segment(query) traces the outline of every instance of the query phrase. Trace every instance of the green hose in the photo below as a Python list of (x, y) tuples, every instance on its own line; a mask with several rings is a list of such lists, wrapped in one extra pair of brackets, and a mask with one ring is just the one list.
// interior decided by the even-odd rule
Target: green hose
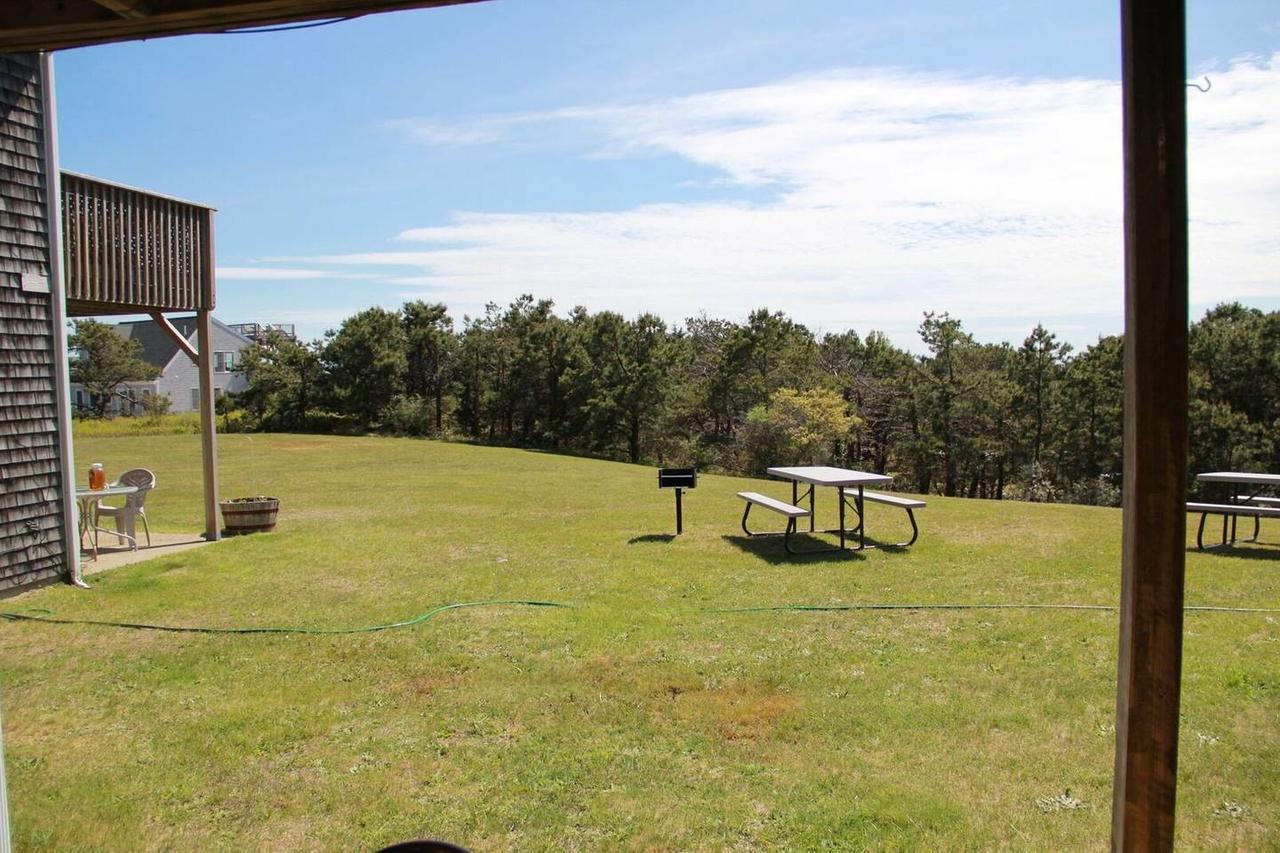
[(238, 628), (191, 627), (128, 622), (55, 618), (51, 615), (34, 615), (38, 613), (51, 614), (49, 610), (35, 609), (25, 612), (0, 612), (0, 619), (17, 622), (22, 621), (57, 624), (123, 628), (181, 633), (222, 634), (282, 634), (337, 635), (377, 632), (408, 627), (427, 622), (440, 613), (457, 609), (487, 606), (520, 606), (566, 608), (572, 606), (554, 602), (533, 600), (490, 600), (449, 604), (440, 606), (407, 620), (372, 626), (349, 628), (256, 627)]
[[(376, 632), (409, 627), (424, 623), (441, 613), (462, 608), (497, 606), (515, 606), (569, 608), (574, 606), (550, 601), (512, 599), (455, 603), (440, 606), (407, 620), (379, 625), (350, 628), (254, 627), (246, 628), (222, 628), (60, 618), (52, 617), (52, 610), (32, 609), (25, 612), (0, 612), (0, 619), (7, 621), (123, 628), (180, 633), (225, 634), (276, 634), (341, 635)], [(1027, 609), (1031, 610), (1118, 611), (1118, 606), (1091, 604), (976, 603), (854, 603), (850, 604), (798, 604), (727, 608), (709, 608), (698, 611), (703, 613), (826, 612), (857, 611), (993, 610)], [(1184, 608), (1185, 612), (1221, 612), (1263, 614), (1280, 613), (1280, 608), (1253, 608), (1203, 605), (1191, 605)]]

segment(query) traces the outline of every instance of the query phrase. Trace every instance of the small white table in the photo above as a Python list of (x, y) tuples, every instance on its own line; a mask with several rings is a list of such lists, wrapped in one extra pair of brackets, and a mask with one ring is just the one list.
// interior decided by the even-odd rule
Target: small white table
[(103, 532), (124, 537), (132, 543), (133, 548), (137, 548), (137, 539), (126, 533), (100, 528), (97, 524), (97, 501), (105, 497), (130, 495), (138, 491), (137, 486), (113, 485), (101, 489), (77, 488), (75, 495), (80, 511), (79, 519), (80, 535), (89, 534), (93, 559), (98, 560), (98, 533)]
[[(1249, 504), (1258, 501), (1260, 493), (1267, 488), (1280, 490), (1280, 474), (1249, 472), (1209, 472), (1196, 475), (1197, 482), (1226, 484), (1231, 487), (1228, 504)], [(1230, 534), (1228, 538), (1228, 516), (1223, 516), (1223, 544), (1236, 541), (1236, 527), (1237, 515), (1230, 516)], [(1260, 527), (1260, 519), (1255, 514), (1254, 519), (1255, 526), (1253, 541), (1257, 539)], [(1234, 486), (1247, 486), (1243, 494)], [(1274, 503), (1273, 499), (1262, 499), (1269, 503)]]
[[(837, 488), (839, 512), (839, 528), (835, 532), (839, 533), (841, 550), (846, 547), (846, 534), (855, 531), (858, 536), (858, 550), (866, 549), (863, 494), (865, 485), (890, 485), (893, 478), (884, 475), (827, 466), (796, 466), (791, 467), (771, 467), (767, 469), (768, 475), (792, 481), (792, 503), (799, 506), (799, 482), (808, 484), (807, 494), (810, 512), (810, 532), (815, 531), (814, 502), (814, 493), (817, 486), (829, 486)], [(858, 526), (852, 531), (846, 531), (846, 488), (857, 488), (854, 510), (858, 517)]]

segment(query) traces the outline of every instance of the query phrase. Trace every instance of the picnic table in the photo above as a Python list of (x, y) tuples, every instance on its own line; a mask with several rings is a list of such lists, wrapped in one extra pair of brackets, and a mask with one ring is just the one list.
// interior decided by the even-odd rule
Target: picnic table
[[(857, 550), (868, 548), (865, 532), (865, 502), (870, 501), (892, 505), (905, 510), (912, 525), (913, 535), (909, 541), (895, 544), (904, 547), (914, 543), (919, 533), (913, 511), (926, 505), (923, 501), (886, 494), (865, 491), (866, 485), (890, 485), (893, 479), (885, 475), (827, 466), (779, 466), (766, 469), (769, 475), (792, 482), (792, 500), (790, 504), (755, 492), (740, 492), (737, 496), (746, 501), (741, 527), (748, 536), (765, 535), (752, 532), (746, 524), (752, 507), (759, 506), (787, 517), (784, 543), (788, 553), (798, 553), (791, 548), (790, 537), (795, 532), (797, 520), (808, 516), (810, 533), (815, 531), (815, 493), (818, 486), (834, 487), (837, 492), (839, 516), (838, 528), (822, 532), (839, 534), (839, 550), (847, 550), (847, 539), (850, 534), (857, 534)], [(852, 508), (858, 517), (858, 525), (851, 529), (846, 526), (846, 508)], [(807, 486), (804, 496), (800, 494), (800, 484)], [(848, 504), (850, 493), (852, 489), (853, 505)], [(806, 497), (808, 504), (807, 510), (801, 503)]]
[[(814, 513), (816, 487), (821, 486), (835, 487), (838, 495), (839, 523), (837, 531), (840, 537), (840, 549), (846, 548), (846, 532), (856, 532), (858, 536), (858, 551), (865, 548), (865, 525), (863, 515), (863, 503), (865, 499), (865, 485), (890, 485), (893, 478), (884, 475), (827, 466), (797, 466), (792, 467), (771, 467), (766, 470), (769, 475), (792, 482), (792, 505), (800, 505), (799, 487), (801, 483), (807, 484), (810, 532), (814, 531), (816, 525)], [(847, 488), (856, 489), (854, 512), (858, 515), (858, 526), (852, 531), (846, 531)]]
[(87, 532), (89, 535), (92, 555), (94, 560), (98, 560), (98, 532), (106, 532), (129, 539), (134, 547), (138, 547), (136, 539), (127, 533), (102, 528), (97, 525), (97, 501), (104, 497), (129, 495), (138, 492), (137, 486), (119, 485), (112, 485), (99, 489), (77, 488), (75, 494), (79, 509), (79, 533), (82, 539)]
[(1228, 487), (1227, 503), (1187, 502), (1188, 512), (1199, 512), (1201, 517), (1197, 533), (1197, 547), (1204, 551), (1203, 538), (1204, 527), (1208, 515), (1221, 515), (1223, 519), (1221, 546), (1237, 541), (1237, 521), (1239, 516), (1252, 517), (1254, 521), (1254, 532), (1250, 541), (1256, 541), (1259, 534), (1261, 517), (1280, 517), (1280, 497), (1262, 495), (1263, 491), (1269, 489), (1280, 490), (1280, 474), (1252, 472), (1227, 472), (1203, 472), (1195, 477), (1199, 483), (1222, 484)]

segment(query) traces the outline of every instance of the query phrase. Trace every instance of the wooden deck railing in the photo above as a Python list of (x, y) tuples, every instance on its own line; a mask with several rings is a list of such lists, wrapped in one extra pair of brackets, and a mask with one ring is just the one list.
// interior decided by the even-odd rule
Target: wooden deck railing
[(61, 174), (64, 265), (68, 311), (70, 315), (137, 313), (156, 311), (210, 310), (214, 307), (212, 227), (212, 208), (65, 171)]

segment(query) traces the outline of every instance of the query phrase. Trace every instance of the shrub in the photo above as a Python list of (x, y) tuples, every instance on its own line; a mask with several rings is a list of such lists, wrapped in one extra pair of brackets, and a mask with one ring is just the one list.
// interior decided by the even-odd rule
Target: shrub
[(167, 394), (152, 394), (150, 395), (144, 395), (139, 403), (144, 417), (157, 418), (169, 415), (172, 401)]
[(1069, 485), (1065, 491), (1064, 499), (1068, 502), (1073, 503), (1115, 507), (1121, 505), (1122, 491), (1120, 487), (1116, 485), (1110, 477), (1104, 475), (1092, 480), (1083, 480)]
[(109, 437), (180, 434), (198, 434), (200, 430), (200, 418), (197, 412), (148, 416), (130, 416), (107, 418), (77, 419), (73, 423), (73, 434), (77, 437)]
[(232, 409), (223, 412), (219, 419), (217, 428), (220, 433), (243, 433), (257, 431), (260, 425), (258, 419), (249, 411), (242, 409)]
[(347, 435), (357, 435), (362, 433), (363, 429), (359, 418), (354, 416), (335, 412), (318, 410), (307, 411), (300, 432), (324, 434)]
[(396, 435), (419, 436), (433, 435), (434, 429), (434, 408), (430, 401), (420, 396), (398, 395), (379, 412), (377, 425), (380, 432)]
[(1042, 465), (1033, 462), (1024, 467), (1019, 483), (1011, 486), (1007, 491), (1007, 496), (1016, 499), (1034, 502), (1043, 502), (1047, 503), (1060, 502), (1063, 498), (1063, 490), (1054, 483)]

